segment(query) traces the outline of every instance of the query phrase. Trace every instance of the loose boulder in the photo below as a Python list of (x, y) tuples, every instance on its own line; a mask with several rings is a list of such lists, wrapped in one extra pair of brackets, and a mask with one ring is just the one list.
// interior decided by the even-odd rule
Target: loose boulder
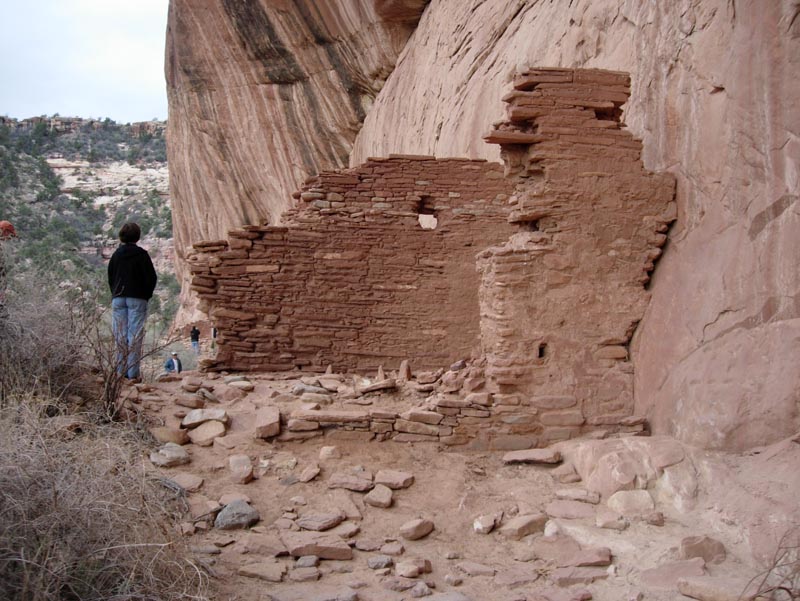
[(220, 511), (215, 520), (214, 525), (217, 529), (227, 530), (248, 528), (258, 522), (260, 518), (258, 511), (247, 503), (241, 500), (235, 500), (226, 506)]

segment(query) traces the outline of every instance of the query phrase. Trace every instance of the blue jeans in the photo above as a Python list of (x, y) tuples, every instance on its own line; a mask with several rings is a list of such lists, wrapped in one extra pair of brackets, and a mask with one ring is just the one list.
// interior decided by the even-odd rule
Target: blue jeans
[(117, 373), (132, 379), (140, 377), (140, 364), (144, 334), (144, 325), (147, 314), (148, 300), (130, 297), (114, 297), (112, 301), (112, 327), (117, 353)]

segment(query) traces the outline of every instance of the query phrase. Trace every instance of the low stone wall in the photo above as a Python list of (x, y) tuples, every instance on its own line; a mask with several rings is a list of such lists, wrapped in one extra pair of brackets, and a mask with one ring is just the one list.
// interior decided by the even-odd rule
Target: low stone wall
[[(298, 410), (282, 416), (285, 423), (276, 439), (283, 441), (303, 440), (327, 434), (331, 439), (368, 440), (403, 442), (430, 442), (448, 445), (468, 445), (475, 449), (516, 450), (546, 445), (556, 441), (570, 438), (558, 429), (539, 422), (528, 406), (495, 405), (493, 395), (485, 392), (476, 392), (464, 396), (438, 395), (423, 406), (399, 413), (385, 408), (341, 409), (322, 408), (311, 410)], [(649, 433), (644, 418), (629, 415), (603, 427), (586, 426), (585, 430), (604, 436), (617, 435), (645, 435)]]

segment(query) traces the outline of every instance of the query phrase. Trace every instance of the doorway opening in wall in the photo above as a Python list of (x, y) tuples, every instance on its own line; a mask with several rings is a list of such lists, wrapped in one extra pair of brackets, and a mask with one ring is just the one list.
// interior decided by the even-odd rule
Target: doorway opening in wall
[(547, 353), (547, 344), (545, 343), (539, 343), (536, 350), (536, 358), (539, 359), (543, 359), (546, 357)]
[(432, 230), (436, 229), (438, 222), (435, 209), (435, 199), (430, 196), (422, 196), (417, 205), (418, 221), (421, 229)]

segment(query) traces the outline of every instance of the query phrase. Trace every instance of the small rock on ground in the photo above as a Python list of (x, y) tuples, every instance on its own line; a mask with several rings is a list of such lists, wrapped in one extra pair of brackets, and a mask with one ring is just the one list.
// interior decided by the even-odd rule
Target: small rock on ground
[(407, 540), (418, 540), (430, 534), (434, 529), (434, 525), (432, 521), (425, 519), (417, 519), (404, 523), (400, 530), (400, 535)]

